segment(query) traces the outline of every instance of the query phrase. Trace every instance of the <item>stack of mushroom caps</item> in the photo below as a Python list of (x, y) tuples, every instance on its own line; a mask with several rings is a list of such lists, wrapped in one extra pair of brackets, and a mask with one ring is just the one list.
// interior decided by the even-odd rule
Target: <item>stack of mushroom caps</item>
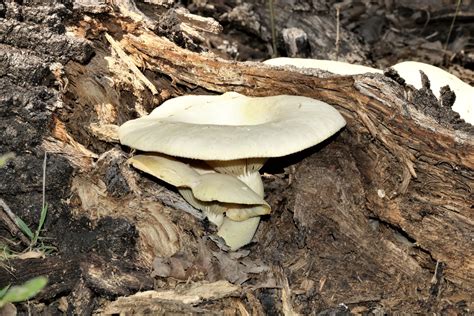
[(211, 222), (217, 225), (219, 234), (231, 249), (235, 250), (249, 243), (253, 237), (260, 221), (260, 215), (270, 214), (271, 208), (264, 200), (264, 190), (259, 170), (268, 158), (288, 155), (316, 145), (337, 132), (345, 125), (345, 120), (333, 107), (323, 102), (304, 97), (283, 95), (279, 96), (253, 98), (232, 92), (217, 96), (205, 96), (199, 95), (178, 97), (167, 101), (147, 116), (126, 122), (119, 128), (119, 136), (122, 144), (146, 152), (135, 156), (129, 160), (133, 166), (162, 180), (176, 187), (187, 202), (204, 213)]

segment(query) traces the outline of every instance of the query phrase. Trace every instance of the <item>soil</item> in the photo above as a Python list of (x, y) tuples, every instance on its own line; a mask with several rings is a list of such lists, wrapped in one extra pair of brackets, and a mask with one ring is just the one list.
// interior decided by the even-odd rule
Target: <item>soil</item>
[[(37, 258), (9, 258), (0, 264), (0, 286), (22, 283), (38, 275), (48, 275), (48, 286), (31, 301), (15, 304), (18, 314), (156, 314), (179, 313), (192, 314), (311, 315), (388, 314), (404, 313), (469, 314), (474, 308), (473, 232), (474, 182), (474, 129), (449, 108), (440, 106), (429, 89), (411, 90), (400, 83), (396, 73), (342, 79), (323, 73), (272, 72), (284, 79), (272, 88), (282, 93), (303, 92), (331, 103), (358, 102), (368, 90), (373, 98), (397, 105), (390, 115), (371, 101), (361, 109), (338, 107), (348, 120), (348, 127), (324, 143), (294, 155), (270, 160), (262, 170), (266, 195), (273, 212), (264, 218), (252, 243), (237, 252), (228, 252), (213, 235), (215, 228), (179, 196), (174, 188), (132, 169), (125, 162), (132, 152), (118, 143), (113, 127), (145, 114), (169, 98), (186, 94), (209, 94), (232, 90), (246, 92), (251, 82), (257, 88), (248, 94), (272, 94), (271, 71), (236, 61), (260, 61), (276, 56), (345, 60), (384, 69), (402, 60), (417, 60), (445, 68), (472, 85), (474, 81), (474, 1), (463, 1), (456, 15), (456, 1), (393, 1), (291, 1), (274, 1), (275, 51), (268, 1), (114, 1), (18, 1), (0, 1), (0, 153), (14, 152), (16, 157), (0, 168), (0, 198), (33, 229), (38, 224), (43, 196), (49, 205), (41, 241), (55, 248), (53, 253)], [(0, 238), (13, 252), (22, 253), (28, 246), (17, 239), (7, 224), (0, 221)], [(209, 77), (189, 65), (207, 65), (208, 75), (222, 63), (230, 71), (242, 69), (239, 79)], [(145, 77), (141, 79), (120, 54), (117, 44)], [(143, 35), (167, 37), (167, 42), (141, 42)], [(336, 9), (340, 11), (340, 45), (336, 45)], [(187, 8), (189, 13), (209, 18), (205, 22), (176, 8)], [(417, 178), (410, 176), (410, 161), (416, 165)], [(374, 118), (378, 132), (365, 128)], [(452, 103), (453, 96), (447, 92), (444, 101)], [(297, 39), (283, 34), (306, 34)], [(132, 295), (154, 289), (143, 297)], [(452, 32), (448, 31), (455, 14), (456, 19)], [(46, 151), (46, 177), (42, 176)], [(298, 33), (285, 32), (297, 27)]]

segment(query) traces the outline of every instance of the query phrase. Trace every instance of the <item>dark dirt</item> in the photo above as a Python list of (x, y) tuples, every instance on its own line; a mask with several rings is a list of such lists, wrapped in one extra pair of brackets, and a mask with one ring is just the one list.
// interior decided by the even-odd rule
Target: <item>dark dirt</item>
[[(169, 187), (151, 183), (150, 178), (138, 181), (138, 185), (163, 196), (175, 207), (170, 217), (191, 241), (186, 253), (180, 254), (174, 259), (192, 262), (185, 274), (191, 280), (229, 278), (229, 272), (222, 264), (228, 259), (240, 264), (234, 271), (256, 289), (241, 295), (246, 305), (270, 315), (282, 314), (281, 285), (265, 285), (267, 274), (253, 271), (254, 266), (280, 267), (291, 286), (293, 310), (302, 314), (329, 315), (349, 315), (352, 307), (363, 313), (468, 313), (473, 300), (456, 286), (443, 279), (443, 268), (404, 231), (376, 216), (367, 205), (365, 196), (375, 185), (368, 174), (375, 159), (365, 157), (372, 139), (353, 140), (359, 137), (347, 130), (318, 147), (283, 159), (270, 160), (263, 170), (267, 201), (271, 204), (274, 213), (264, 219), (253, 243), (245, 248), (251, 254), (238, 259), (222, 254), (214, 243), (204, 236), (212, 231), (205, 222), (182, 220), (190, 216), (175, 206), (179, 200), (169, 200)], [(106, 59), (93, 59), (98, 54), (110, 54), (101, 37), (94, 37), (95, 42), (65, 35), (66, 25), (75, 23), (82, 18), (69, 1), (0, 1), (0, 153), (15, 152), (16, 157), (0, 170), (0, 195), (15, 213), (33, 227), (38, 220), (42, 199), (43, 140), (51, 135), (55, 118), (61, 118), (74, 139), (93, 152), (103, 154), (117, 145), (96, 138), (85, 126), (100, 119), (89, 107), (93, 101), (71, 92), (62, 93), (64, 86), (51, 69), (53, 63), (71, 66), (97, 63), (79, 81), (96, 75), (92, 70), (105, 69)], [(7, 263), (15, 270), (0, 270), (0, 285), (22, 282), (40, 274), (49, 275), (49, 285), (37, 298), (47, 306), (18, 305), (19, 312), (89, 314), (100, 306), (101, 301), (153, 288), (172, 288), (178, 281), (172, 278), (150, 278), (151, 267), (138, 259), (138, 229), (129, 217), (106, 216), (98, 219), (90, 214), (76, 214), (81, 206), (71, 188), (71, 182), (80, 170), (61, 155), (48, 153), (46, 169), (46, 198), (49, 210), (44, 234), (58, 251), (44, 259), (12, 260)], [(416, 59), (442, 66), (466, 66), (466, 80), (473, 82), (472, 73), (474, 62), (471, 39), (474, 32), (473, 18), (459, 19), (446, 52), (442, 48), (451, 20), (443, 15), (448, 8), (433, 8), (430, 19), (424, 11), (409, 4), (392, 7), (355, 1), (351, 6), (341, 8), (342, 43), (337, 57), (353, 62), (362, 62), (383, 68), (401, 59)], [(230, 59), (245, 60), (262, 60), (272, 56), (270, 19), (267, 6), (263, 3), (237, 5), (237, 1), (204, 1), (188, 4), (191, 12), (213, 17), (224, 26), (224, 34), (212, 35), (203, 43), (185, 36), (176, 28), (177, 20), (172, 16), (156, 30), (182, 46), (197, 51), (209, 50)], [(277, 54), (288, 55), (289, 49), (281, 35), (283, 28), (300, 27), (307, 35), (307, 42), (301, 43), (298, 57), (335, 58), (335, 9), (332, 2), (314, 1), (292, 1), (291, 11), (284, 2), (276, 1)], [(124, 166), (125, 157), (102, 164), (88, 176), (91, 181), (103, 181), (108, 199), (124, 206), (138, 189)], [(454, 97), (447, 91), (440, 107), (430, 91), (422, 89), (413, 93), (413, 101), (442, 125), (471, 130), (447, 106)], [(115, 124), (138, 116), (133, 106), (140, 100), (128, 87), (105, 86), (106, 94), (113, 91), (118, 111)], [(202, 93), (203, 89), (180, 86), (163, 75), (144, 72), (157, 86), (176, 95), (187, 92)], [(211, 263), (203, 263), (196, 240), (205, 243), (207, 250), (216, 252)], [(146, 111), (170, 95), (151, 97), (144, 92)], [(154, 10), (151, 4), (140, 1), (139, 8), (145, 12)], [(12, 238), (7, 228), (0, 224), (0, 237)], [(390, 261), (397, 249), (401, 249), (398, 262)], [(212, 10), (201, 4), (215, 2)], [(210, 312), (204, 303), (200, 312)], [(100, 21), (102, 13), (91, 17)], [(61, 297), (69, 303), (61, 307)], [(400, 179), (385, 179), (389, 184)], [(351, 226), (340, 226), (349, 220)], [(469, 4), (462, 8), (468, 13)], [(159, 12), (172, 12), (162, 8)]]
[[(90, 42), (65, 35), (64, 20), (72, 17), (71, 5), (66, 6), (56, 1), (50, 1), (51, 5), (42, 1), (37, 3), (21, 5), (15, 2), (0, 2), (1, 13), (0, 24), (0, 122), (0, 153), (13, 152), (17, 156), (0, 169), (0, 196), (17, 216), (23, 219), (32, 229), (36, 229), (42, 204), (43, 168), (44, 153), (41, 147), (44, 138), (51, 134), (54, 112), (63, 106), (61, 94), (54, 73), (50, 70), (53, 63), (65, 63), (71, 60), (83, 63), (88, 61), (93, 55), (93, 49)], [(54, 255), (45, 259), (13, 260), (8, 262), (9, 269), (0, 271), (0, 285), (21, 283), (37, 275), (49, 275), (49, 285), (40, 297), (48, 303), (62, 295), (69, 295), (81, 279), (94, 283), (85, 268), (98, 263), (105, 264), (110, 271), (119, 272), (122, 268), (132, 272), (136, 267), (130, 266), (117, 259), (127, 253), (133, 257), (129, 249), (134, 246), (137, 235), (133, 224), (122, 219), (105, 218), (94, 223), (85, 217), (73, 220), (67, 201), (71, 195), (70, 188), (74, 168), (62, 155), (48, 154), (46, 168), (46, 186), (45, 196), (48, 206), (48, 213), (43, 235), (46, 245), (57, 247)], [(146, 282), (140, 281), (136, 288), (128, 291), (125, 286), (120, 293), (90, 285), (94, 291), (113, 296), (136, 292), (139, 288), (146, 288)], [(4, 226), (0, 224), (0, 235), (4, 238), (12, 238)], [(48, 313), (58, 314), (53, 303)], [(137, 276), (144, 278), (148, 273), (136, 272)], [(22, 245), (15, 245), (12, 250), (21, 250)], [(20, 307), (19, 312), (27, 312)]]
[[(65, 62), (71, 59), (85, 61), (92, 56), (92, 47), (84, 41), (77, 41), (65, 35), (63, 20), (73, 13), (64, 5), (56, 3), (52, 6), (38, 6), (33, 2), (29, 5), (20, 5), (15, 2), (6, 2), (1, 5), (6, 8), (0, 24), (0, 57), (0, 89), (2, 93), (0, 99), (0, 127), (3, 132), (0, 142), (0, 153), (15, 152), (16, 156), (5, 168), (0, 169), (1, 187), (0, 192), (15, 213), (30, 223), (36, 223), (38, 211), (41, 207), (43, 153), (40, 146), (44, 138), (50, 131), (54, 111), (61, 106), (61, 98), (54, 81), (54, 76), (50, 68), (53, 62)], [(61, 156), (49, 155), (46, 172), (46, 192), (50, 213), (58, 215), (64, 212), (63, 201), (69, 194), (68, 187), (73, 170), (69, 163)], [(42, 45), (52, 39), (53, 45)]]

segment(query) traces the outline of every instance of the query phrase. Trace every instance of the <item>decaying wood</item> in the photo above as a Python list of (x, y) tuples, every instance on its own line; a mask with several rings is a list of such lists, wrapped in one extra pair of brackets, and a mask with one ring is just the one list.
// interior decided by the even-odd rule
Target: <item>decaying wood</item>
[[(273, 10), (269, 8), (270, 2), (256, 2), (219, 1), (206, 0), (194, 3), (196, 7), (214, 18), (221, 23), (230, 24), (236, 29), (245, 31), (253, 39), (254, 45), (259, 42), (272, 43), (272, 27), (271, 18), (273, 13), (277, 48), (278, 52), (273, 52), (269, 55), (278, 55), (280, 51), (285, 55), (292, 56), (295, 52), (291, 42), (294, 40), (283, 34), (293, 29), (297, 29), (298, 39), (302, 40), (295, 56), (325, 59), (336, 59), (336, 11), (332, 2), (318, 0), (308, 1), (294, 1), (290, 4), (283, 1), (272, 1)], [(353, 33), (340, 28), (340, 54), (352, 62), (363, 62), (367, 53), (367, 48), (357, 40)], [(273, 45), (269, 45), (268, 50), (273, 51)], [(354, 6), (351, 1), (350, 6)]]
[[(215, 301), (227, 297), (238, 294), (239, 287), (232, 284), (226, 281), (220, 281), (211, 283), (196, 283), (191, 285), (179, 286), (177, 289), (164, 291), (148, 291), (139, 293), (125, 298), (121, 298), (105, 307), (102, 312), (106, 314), (129, 313), (135, 314), (150, 313), (165, 313), (173, 310), (182, 312), (183, 311), (190, 313), (200, 313), (213, 314), (217, 312), (215, 309), (211, 308), (206, 309), (189, 307), (195, 305), (205, 300)], [(233, 310), (228, 310), (229, 313), (236, 313), (236, 309), (234, 306)], [(179, 307), (170, 308), (173, 304), (183, 306)], [(153, 308), (151, 311), (150, 306)]]
[[(65, 309), (75, 314), (80, 314), (80, 310), (93, 310), (91, 291), (101, 293), (105, 296), (112, 297), (119, 295), (128, 295), (135, 292), (152, 288), (152, 283), (145, 271), (130, 271), (130, 266), (122, 265), (114, 260), (106, 260), (99, 256), (92, 255), (87, 258), (81, 254), (74, 257), (56, 256), (43, 259), (15, 260), (15, 270), (11, 273), (19, 277), (16, 282), (22, 283), (36, 276), (41, 275), (48, 276), (48, 287), (36, 298), (47, 300), (54, 299), (56, 295), (61, 294), (65, 295), (70, 302), (75, 304)], [(11, 276), (0, 274), (0, 280), (1, 284), (9, 284)]]
[(106, 33), (105, 36), (107, 40), (108, 41), (119, 56), (126, 64), (129, 68), (139, 79), (141, 81), (147, 86), (154, 95), (159, 93), (158, 92), (155, 86), (146, 78), (130, 59), (123, 51), (123, 50), (119, 45), (110, 35)]
[[(474, 144), (471, 127), (466, 126), (464, 130), (443, 126), (420, 111), (410, 98), (412, 91), (383, 76), (371, 75), (350, 77), (320, 76), (291, 69), (277, 69), (254, 63), (240, 63), (223, 60), (183, 50), (167, 40), (144, 32), (141, 36), (125, 35), (121, 43), (134, 57), (136, 62), (169, 76), (176, 82), (189, 86), (199, 86), (215, 92), (236, 91), (247, 95), (260, 96), (282, 94), (302, 95), (319, 99), (334, 105), (343, 113), (348, 121), (348, 129), (361, 137), (371, 136), (375, 141), (368, 143), (375, 156), (361, 159), (361, 163), (375, 165), (380, 173), (366, 175), (372, 186), (367, 189), (368, 207), (383, 220), (400, 228), (411, 236), (419, 246), (431, 253), (435, 259), (448, 263), (446, 274), (452, 281), (472, 287), (474, 283), (474, 255), (471, 241), (473, 188)], [(382, 170), (390, 166), (382, 166), (385, 159), (399, 161), (388, 170)], [(419, 214), (428, 204), (429, 208), (428, 214)], [(385, 192), (384, 198), (379, 197), (377, 190)], [(453, 240), (458, 240), (457, 247), (453, 247)], [(424, 184), (430, 183), (429, 190)]]
[(17, 222), (18, 217), (13, 213), (8, 205), (1, 198), (0, 201), (0, 206), (2, 210), (0, 212), (0, 216), (1, 222), (5, 224), (8, 228), (11, 234), (19, 238), (20, 240), (25, 246), (29, 246), (30, 242), (28, 238), (24, 234), (17, 225), (18, 221)]

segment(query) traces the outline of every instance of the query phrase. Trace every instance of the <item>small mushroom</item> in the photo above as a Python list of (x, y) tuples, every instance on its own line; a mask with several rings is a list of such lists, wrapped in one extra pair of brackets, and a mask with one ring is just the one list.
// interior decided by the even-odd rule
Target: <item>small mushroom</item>
[(264, 61), (264, 64), (275, 66), (294, 66), (298, 68), (314, 68), (319, 69), (330, 72), (335, 74), (344, 75), (355, 75), (367, 73), (378, 73), (383, 74), (383, 71), (378, 69), (366, 66), (354, 64), (338, 61), (327, 60), (311, 59), (297, 58), (279, 57), (280, 58), (275, 58)]
[[(202, 160), (218, 172), (209, 176), (201, 175), (199, 181), (207, 180), (206, 188), (211, 187), (210, 182), (219, 181), (225, 175), (244, 183), (262, 199), (264, 195), (262, 181), (258, 171), (268, 158), (288, 155), (316, 145), (337, 132), (345, 125), (345, 121), (338, 111), (326, 103), (309, 98), (296, 96), (249, 97), (232, 92), (217, 96), (187, 96), (175, 98), (165, 102), (148, 116), (126, 122), (118, 129), (121, 143), (130, 147), (148, 152), (156, 152), (175, 157)], [(199, 208), (193, 198), (203, 202), (209, 202), (214, 198), (219, 202), (229, 203), (240, 206), (227, 208), (224, 217), (215, 217), (214, 221), (221, 224), (218, 234), (227, 241), (238, 235), (242, 244), (231, 246), (234, 250), (251, 241), (259, 222), (256, 210), (244, 205), (250, 205), (237, 195), (233, 201), (215, 196), (200, 195), (195, 184), (186, 184), (180, 191), (189, 203)], [(182, 166), (173, 170), (177, 173), (183, 172), (176, 180), (168, 181), (164, 177), (170, 174), (161, 170), (156, 176), (170, 183), (182, 184), (183, 179), (187, 180), (197, 176), (191, 172), (185, 172)], [(215, 186), (223, 190), (223, 186), (234, 182), (228, 178)], [(135, 156), (131, 162), (139, 168), (140, 162), (134, 162)], [(152, 169), (148, 167), (141, 170), (151, 173)], [(268, 214), (268, 212), (260, 210), (261, 214)], [(254, 204), (262, 206), (260, 202)]]
[[(242, 221), (250, 217), (268, 214), (270, 213), (270, 207), (262, 198), (244, 183), (237, 178), (229, 175), (212, 172), (207, 172), (201, 174), (189, 165), (167, 156), (157, 153), (145, 155), (137, 155), (129, 159), (129, 163), (138, 169), (154, 176), (184, 191), (182, 194), (188, 202), (197, 208), (207, 212), (218, 213), (226, 212), (227, 216), (235, 221)], [(220, 227), (220, 222), (215, 224)], [(191, 198), (187, 193), (191, 193)]]
[(192, 167), (171, 157), (159, 154), (148, 154), (146, 155), (137, 155), (129, 159), (129, 163), (138, 169), (154, 176), (176, 187), (187, 202), (204, 213), (210, 221), (219, 228), (218, 235), (222, 237), (231, 249), (237, 249), (250, 242), (258, 225), (259, 217), (270, 213), (270, 206), (256, 193), (244, 183), (235, 177), (229, 175), (206, 171), (202, 174)]
[(422, 89), (422, 81), (420, 71), (423, 71), (430, 81), (430, 87), (434, 95), (439, 99), (441, 88), (448, 85), (455, 94), (456, 98), (452, 108), (452, 110), (458, 113), (461, 118), (472, 125), (474, 125), (474, 88), (457, 77), (442, 69), (425, 63), (410, 61), (405, 61), (392, 66), (405, 81), (417, 89)]

